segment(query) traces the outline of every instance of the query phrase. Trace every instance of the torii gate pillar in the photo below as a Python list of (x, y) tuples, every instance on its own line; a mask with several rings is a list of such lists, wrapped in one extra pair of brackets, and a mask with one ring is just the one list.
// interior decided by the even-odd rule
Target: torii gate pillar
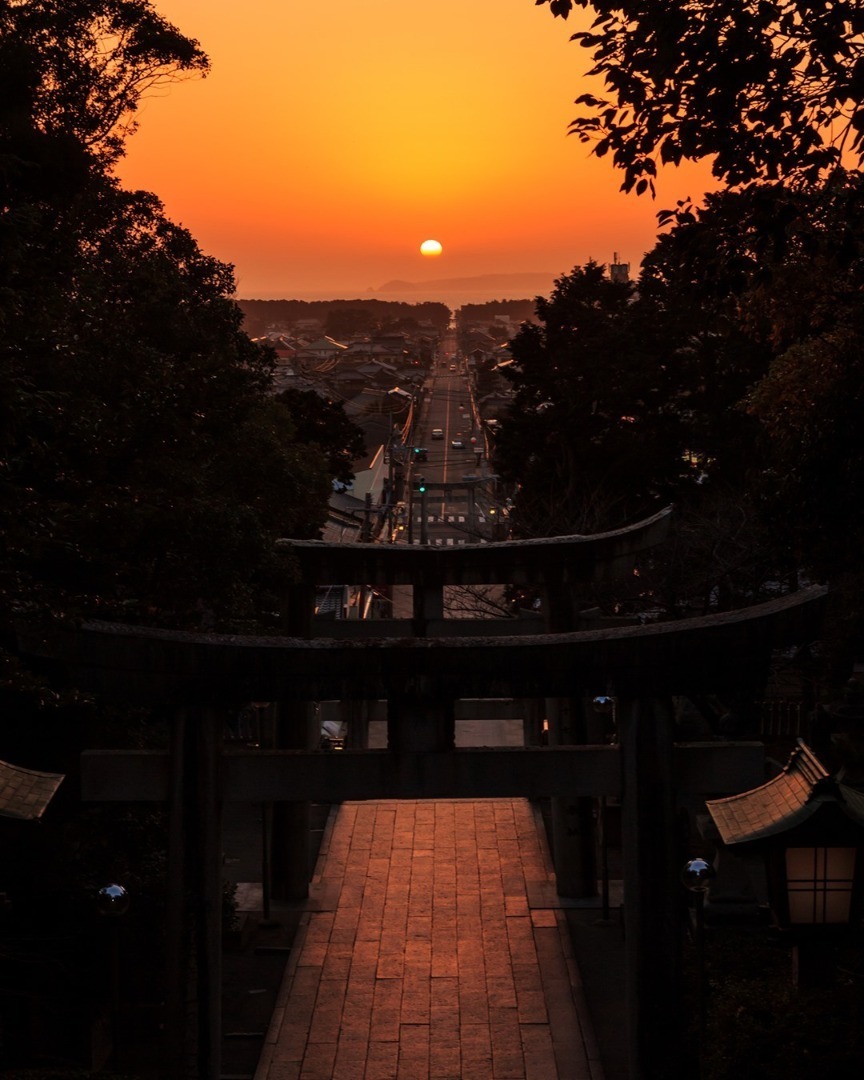
[(686, 857), (682, 849), (675, 807), (675, 778), (673, 768), (673, 720), (670, 703), (650, 698), (618, 698), (622, 776), (622, 833), (626, 986), (626, 1014), (628, 1018), (629, 1075), (636, 1080), (670, 1080), (681, 1075), (681, 1027), (679, 987), (680, 963), (680, 905), (675, 899), (684, 896), (677, 877)]
[[(307, 801), (286, 800), (273, 803), (270, 844), (272, 861), (272, 897), (282, 901), (301, 900), (307, 898), (311, 871), (309, 850), (311, 823), (311, 804)], [(276, 703), (275, 743), (278, 747), (286, 749), (312, 750), (317, 747), (320, 736), (310, 704), (283, 700)], [(311, 638), (315, 595), (315, 586), (305, 583), (289, 587), (286, 593), (285, 629), (288, 633), (301, 638)]]
[[(595, 800), (583, 797), (555, 797), (550, 800), (553, 857), (558, 895), (575, 898), (594, 897), (597, 891), (596, 831), (594, 817)], [(549, 725), (549, 745), (587, 745), (588, 739), (582, 698), (555, 698), (547, 700), (546, 708)]]
[[(552, 851), (558, 895), (571, 898), (587, 898), (597, 895), (597, 871), (595, 801), (584, 797), (558, 797), (551, 800)], [(583, 698), (568, 697), (547, 699), (546, 706), (550, 745), (580, 745), (589, 743)], [(564, 581), (561, 568), (554, 567), (549, 570), (545, 591), (546, 623), (551, 632), (570, 632), (575, 628), (576, 595), (573, 585)]]
[[(310, 856), (311, 802), (286, 799), (273, 804), (271, 849), (272, 853), (272, 897), (278, 900), (289, 901), (307, 899), (311, 874)], [(283, 749), (312, 750), (317, 748), (320, 735), (314, 711), (309, 702), (279, 701), (277, 705), (277, 746)]]

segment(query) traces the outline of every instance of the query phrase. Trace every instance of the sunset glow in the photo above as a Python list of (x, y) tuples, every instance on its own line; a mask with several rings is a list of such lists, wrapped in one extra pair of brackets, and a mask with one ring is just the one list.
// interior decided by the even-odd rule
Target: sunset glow
[(227, 0), (154, 0), (156, 9), (204, 47), (213, 62), (210, 77), (164, 88), (144, 100), (120, 175), (125, 185), (154, 191), (172, 217), (190, 229), (206, 252), (236, 265), (239, 296), (360, 295), (391, 279), (423, 280), (430, 267), (417, 254), (417, 235), (447, 235), (447, 276), (521, 271), (560, 274), (591, 257), (607, 263), (615, 252), (635, 266), (654, 243), (656, 212), (679, 198), (702, 194), (701, 174), (670, 171), (660, 179), (658, 201), (619, 194), (620, 179), (608, 161), (590, 158), (586, 147), (566, 134), (589, 57), (568, 37), (593, 15), (577, 10), (565, 24), (528, 0), (443, 0), (434, 5), (407, 5), (401, 0), (335, 0), (325, 5), (256, 0), (241, 7)]

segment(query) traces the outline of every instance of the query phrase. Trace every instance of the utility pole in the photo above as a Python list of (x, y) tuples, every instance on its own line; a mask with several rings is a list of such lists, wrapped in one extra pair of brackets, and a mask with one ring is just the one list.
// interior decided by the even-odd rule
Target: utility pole
[(365, 496), (363, 515), (363, 525), (361, 531), (361, 542), (369, 542), (372, 537), (371, 517), (372, 503), (372, 497), (371, 492), (367, 492)]
[(419, 476), (416, 480), (412, 480), (409, 505), (408, 544), (413, 543), (413, 527), (414, 493), (419, 494), (420, 514), (420, 544), (428, 544), (426, 484), (424, 476)]

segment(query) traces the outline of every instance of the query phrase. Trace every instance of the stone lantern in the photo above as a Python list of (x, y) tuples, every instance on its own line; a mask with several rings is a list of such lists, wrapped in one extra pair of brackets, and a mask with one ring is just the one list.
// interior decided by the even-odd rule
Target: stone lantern
[(864, 790), (848, 783), (843, 769), (832, 777), (808, 745), (801, 739), (781, 773), (760, 787), (730, 797), (707, 801), (706, 806), (725, 846), (743, 855), (760, 854), (765, 860), (769, 900), (776, 925), (793, 943), (793, 968), (796, 982), (824, 981), (829, 974), (831, 951), (847, 929), (860, 923), (864, 874)]

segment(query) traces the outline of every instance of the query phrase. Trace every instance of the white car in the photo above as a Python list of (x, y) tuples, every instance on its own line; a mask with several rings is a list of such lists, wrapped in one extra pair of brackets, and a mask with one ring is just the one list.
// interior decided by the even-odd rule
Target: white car
[(444, 440), (444, 433), (443, 429), (436, 428), (431, 431), (431, 440)]
[(466, 447), (464, 440), (460, 438), (456, 438), (451, 441), (450, 445), (452, 449), (460, 450), (464, 450)]

